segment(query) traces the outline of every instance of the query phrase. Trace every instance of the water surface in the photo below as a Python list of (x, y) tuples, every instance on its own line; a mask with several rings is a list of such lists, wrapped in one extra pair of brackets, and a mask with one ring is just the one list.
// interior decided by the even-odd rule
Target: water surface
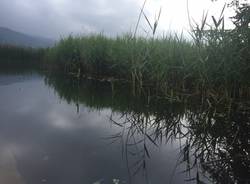
[[(207, 118), (202, 116), (203, 111), (194, 109), (175, 104), (162, 104), (152, 101), (147, 98), (137, 98), (132, 96), (128, 87), (122, 85), (113, 87), (111, 83), (88, 81), (75, 82), (61, 76), (46, 76), (34, 73), (30, 74), (0, 75), (0, 183), (17, 184), (36, 184), (43, 183), (54, 184), (133, 183), (137, 184), (150, 183), (156, 184), (167, 183), (179, 184), (184, 183), (197, 183), (201, 181), (208, 183), (213, 183), (220, 180), (229, 181), (248, 181), (249, 165), (245, 166), (239, 163), (232, 169), (223, 171), (224, 176), (214, 176), (212, 168), (218, 169), (217, 165), (209, 166), (199, 165), (202, 156), (210, 154), (208, 150), (212, 152), (210, 157), (206, 162), (215, 159), (222, 160), (219, 164), (226, 164), (226, 154), (222, 159), (215, 148), (219, 148), (223, 152), (228, 144), (225, 135), (222, 142), (217, 134), (211, 136), (211, 132), (205, 133), (199, 133), (197, 128), (193, 126)], [(246, 143), (242, 143), (244, 153), (249, 153), (249, 133), (245, 132)], [(244, 155), (237, 155), (249, 164), (249, 158)], [(196, 158), (190, 155), (199, 153), (204, 155)], [(234, 138), (238, 140), (237, 134), (241, 131), (239, 127)], [(213, 116), (211, 126), (215, 124), (216, 120)], [(211, 141), (217, 140), (213, 148)], [(240, 149), (236, 154), (243, 154)], [(244, 127), (249, 129), (249, 123)], [(197, 150), (190, 148), (194, 146)], [(189, 122), (193, 122), (191, 127)], [(222, 129), (217, 126), (217, 130)], [(250, 119), (241, 119), (245, 121)]]

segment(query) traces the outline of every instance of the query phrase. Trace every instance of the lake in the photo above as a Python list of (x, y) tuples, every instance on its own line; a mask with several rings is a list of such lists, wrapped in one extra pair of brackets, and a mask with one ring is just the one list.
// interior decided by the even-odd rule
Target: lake
[(33, 73), (10, 73), (0, 74), (0, 184), (37, 184), (41, 183), (52, 184), (118, 184), (126, 183), (141, 184), (148, 183), (157, 184), (170, 183), (174, 184), (189, 183), (248, 183), (250, 178), (250, 109), (248, 104), (231, 103), (230, 111), (220, 105), (204, 108), (200, 103), (192, 102), (179, 103), (144, 95), (137, 97), (132, 95), (130, 87), (125, 84), (115, 84), (105, 81), (82, 80), (76, 81), (66, 76), (46, 74)]

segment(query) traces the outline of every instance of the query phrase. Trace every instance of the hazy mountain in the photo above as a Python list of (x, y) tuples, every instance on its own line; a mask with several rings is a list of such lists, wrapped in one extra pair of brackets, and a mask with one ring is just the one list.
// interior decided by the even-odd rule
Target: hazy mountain
[(55, 41), (54, 41), (50, 39), (40, 37), (32, 36), (18, 32), (12, 30), (4, 27), (0, 27), (0, 44), (6, 44), (19, 46), (32, 47), (48, 47), (53, 45)]

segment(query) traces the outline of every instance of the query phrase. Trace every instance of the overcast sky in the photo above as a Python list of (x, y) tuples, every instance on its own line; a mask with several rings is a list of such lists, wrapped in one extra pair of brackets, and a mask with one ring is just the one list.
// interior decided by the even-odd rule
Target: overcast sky
[[(113, 35), (120, 34), (134, 30), (140, 9), (144, 0), (0, 0), (0, 26), (10, 28), (25, 33), (56, 39), (61, 36), (65, 36), (71, 33), (82, 33), (103, 32), (108, 35)], [(160, 21), (158, 33), (173, 31), (187, 31), (189, 28), (187, 12), (187, 0), (148, 0), (144, 11), (151, 21), (153, 21), (155, 16), (159, 11), (160, 7), (162, 7), (162, 15)], [(209, 11), (209, 20), (212, 15), (219, 16), (221, 10), (225, 2), (231, 0), (219, 0), (213, 4), (210, 0), (189, 0), (189, 8), (191, 16), (195, 21), (199, 22), (204, 11)], [(150, 30), (145, 20), (141, 21), (139, 30), (142, 32), (143, 29)], [(231, 15), (229, 9), (225, 13), (227, 17)], [(229, 20), (227, 24), (229, 25)]]

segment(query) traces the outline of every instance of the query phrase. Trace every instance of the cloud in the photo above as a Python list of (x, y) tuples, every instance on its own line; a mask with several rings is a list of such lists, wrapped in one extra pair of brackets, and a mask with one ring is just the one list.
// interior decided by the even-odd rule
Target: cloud
[(77, 0), (72, 1), (68, 0), (0, 0), (0, 26), (5, 26), (20, 31), (31, 34), (56, 38), (62, 35), (66, 35), (72, 32), (77, 33), (84, 32), (100, 32), (102, 31), (108, 34), (115, 34), (128, 31), (132, 27), (136, 20), (140, 9), (140, 1), (130, 0)]
[[(75, 1), (67, 0), (0, 0), (0, 26), (8, 27), (21, 32), (53, 38), (57, 38), (73, 33), (103, 32), (108, 35), (116, 35), (134, 30), (135, 26), (141, 6), (145, 0), (73, 0)], [(186, 1), (184, 0), (148, 0), (145, 8), (145, 12), (150, 20), (153, 21), (161, 6), (162, 8), (162, 14), (159, 26), (159, 32), (171, 29), (174, 30), (185, 30), (189, 28), (188, 23)], [(220, 12), (224, 2), (229, 0), (223, 0), (213, 3), (209, 0), (189, 0), (191, 16), (196, 20), (199, 20), (204, 10), (212, 9), (210, 12)], [(149, 31), (149, 28), (146, 21), (143, 18), (140, 26)]]

